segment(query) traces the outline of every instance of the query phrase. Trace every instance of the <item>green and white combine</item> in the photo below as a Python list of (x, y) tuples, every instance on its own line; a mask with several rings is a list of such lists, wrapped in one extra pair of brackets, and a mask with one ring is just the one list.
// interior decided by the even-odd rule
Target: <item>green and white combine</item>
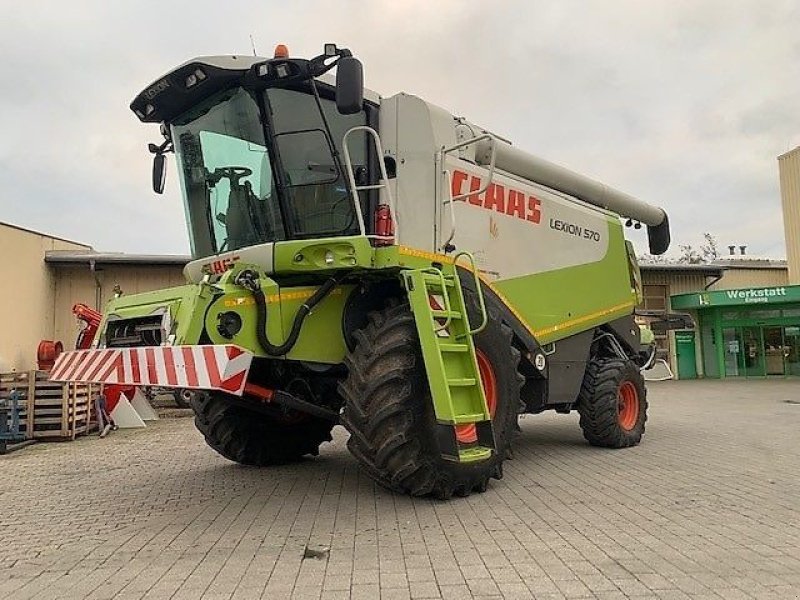
[(363, 88), (361, 65), (349, 52), (329, 43), (322, 55), (310, 60), (291, 58), (280, 45), (274, 59), (238, 56), (202, 57), (181, 65), (145, 89), (130, 106), (142, 122), (160, 123), (165, 142), (153, 145), (155, 190), (163, 190), (164, 153), (176, 154), (193, 255), (183, 287), (114, 299), (108, 305), (92, 350), (61, 355), (53, 376), (62, 380), (185, 387), (203, 390), (193, 400), (197, 426), (211, 447), (234, 462), (268, 466), (315, 455), (339, 422), (350, 432), (348, 447), (366, 472), (379, 483), (400, 492), (444, 498), (484, 490), (490, 478), (499, 478), (521, 413), (579, 410), (585, 436), (591, 444), (616, 448), (638, 444), (644, 431), (647, 403), (641, 368), (651, 361), (653, 348), (643, 343), (633, 316), (641, 294), (637, 264), (619, 217), (648, 226), (650, 253), (662, 254), (669, 246), (669, 225), (664, 211), (524, 152), (496, 134), (405, 92), (386, 98)]

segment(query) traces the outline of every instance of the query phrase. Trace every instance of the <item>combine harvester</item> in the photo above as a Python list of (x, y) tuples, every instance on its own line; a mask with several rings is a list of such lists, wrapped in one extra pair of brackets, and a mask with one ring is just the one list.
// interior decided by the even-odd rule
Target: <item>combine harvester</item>
[[(238, 56), (200, 57), (179, 66), (140, 92), (130, 107), (143, 123), (160, 123), (165, 142), (152, 145), (154, 190), (163, 191), (165, 153), (176, 154), (193, 256), (185, 270), (187, 286), (110, 300), (91, 349), (61, 354), (52, 373), (53, 380), (202, 389), (193, 399), (197, 426), (213, 449), (236, 463), (271, 466), (315, 454), (338, 422), (350, 432), (348, 447), (367, 473), (379, 483), (398, 492), (443, 498), (484, 490), (490, 478), (499, 478), (521, 413), (579, 410), (584, 436), (593, 445), (619, 448), (638, 444), (644, 431), (647, 405), (641, 367), (651, 362), (654, 346), (643, 343), (633, 313), (641, 298), (639, 268), (619, 217), (647, 225), (650, 253), (662, 254), (669, 246), (669, 225), (665, 211), (518, 149), (492, 132), (404, 92), (387, 98), (363, 88), (361, 63), (346, 50), (327, 44), (322, 55), (310, 60), (293, 58), (279, 45), (273, 59)], [(326, 73), (336, 66), (335, 80)]]

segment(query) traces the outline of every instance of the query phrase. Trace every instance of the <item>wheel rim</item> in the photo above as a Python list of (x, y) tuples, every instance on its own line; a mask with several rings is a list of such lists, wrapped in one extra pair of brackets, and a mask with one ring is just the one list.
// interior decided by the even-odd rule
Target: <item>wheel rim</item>
[(618, 408), (619, 414), (618, 416), (619, 424), (624, 430), (629, 431), (635, 427), (638, 421), (639, 413), (639, 397), (638, 390), (632, 381), (624, 381), (620, 386), (618, 392)]
[[(488, 358), (481, 350), (476, 348), (476, 354), (480, 377), (490, 416), (493, 420), (496, 412), (498, 391), (497, 390), (497, 382), (494, 370)], [(456, 426), (456, 437), (458, 442), (464, 444), (476, 443), (477, 439), (477, 429), (475, 424), (468, 424)]]

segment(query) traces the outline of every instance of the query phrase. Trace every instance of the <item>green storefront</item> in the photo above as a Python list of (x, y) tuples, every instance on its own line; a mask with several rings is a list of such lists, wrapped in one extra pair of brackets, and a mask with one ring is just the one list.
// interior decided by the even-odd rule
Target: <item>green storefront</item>
[[(695, 348), (701, 357), (705, 377), (737, 377), (800, 376), (800, 285), (712, 291), (671, 296), (671, 308), (676, 311), (691, 311), (697, 321), (697, 341)], [(676, 342), (680, 377), (691, 376), (688, 372), (681, 373), (680, 364), (688, 365), (690, 360), (681, 361), (681, 347), (684, 357), (688, 357), (690, 333), (676, 332)], [(685, 339), (677, 340), (682, 333)]]

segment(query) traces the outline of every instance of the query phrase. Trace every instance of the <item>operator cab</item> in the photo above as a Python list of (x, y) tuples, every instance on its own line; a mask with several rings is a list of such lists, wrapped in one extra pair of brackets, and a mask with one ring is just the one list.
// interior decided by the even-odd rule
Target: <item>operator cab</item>
[[(353, 192), (354, 186), (373, 186), (378, 178), (377, 157), (365, 131), (354, 131), (347, 143), (352, 166), (352, 182), (345, 167), (343, 138), (352, 127), (377, 127), (378, 97), (374, 95), (364, 102), (361, 65), (348, 51), (327, 43), (323, 54), (311, 60), (289, 58), (285, 46), (278, 46), (274, 59), (234, 56), (197, 58), (173, 70), (140, 93), (130, 106), (142, 122), (162, 122), (163, 145), (149, 145), (154, 155), (154, 191), (163, 189), (163, 154), (175, 151), (187, 218), (193, 257), (197, 259), (286, 240), (310, 239), (372, 234), (375, 214), (379, 200), (376, 189)], [(329, 77), (318, 79), (337, 65), (336, 85), (331, 85)]]

